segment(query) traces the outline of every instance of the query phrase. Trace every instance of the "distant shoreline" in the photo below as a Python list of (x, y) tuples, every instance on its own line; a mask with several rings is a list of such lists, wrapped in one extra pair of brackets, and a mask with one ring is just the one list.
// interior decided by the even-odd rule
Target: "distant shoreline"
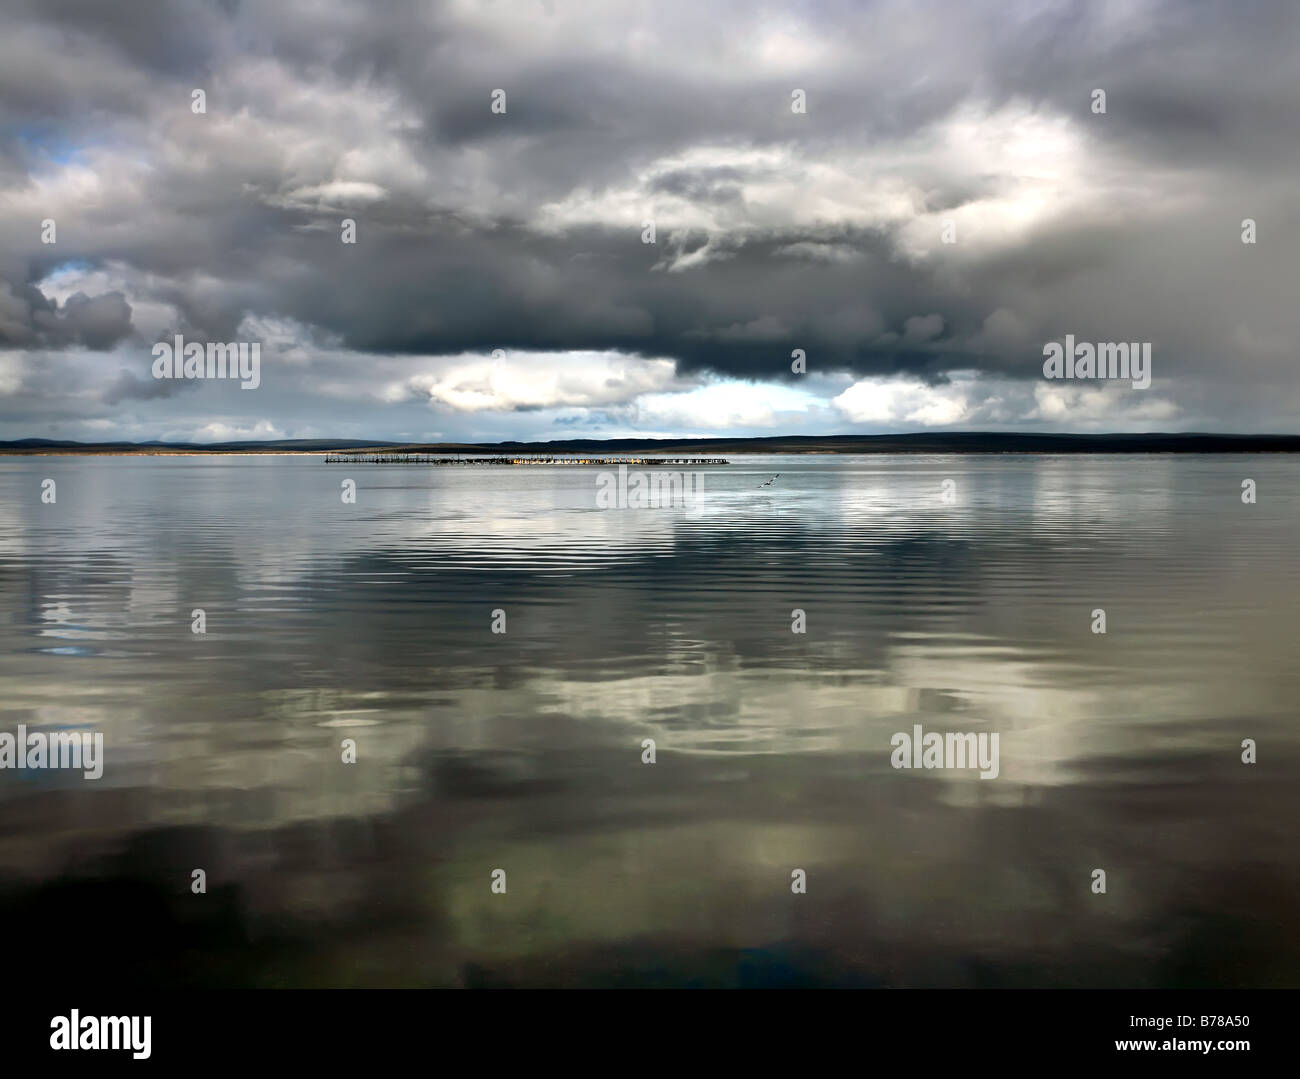
[[(1300, 449), (1264, 449), (1242, 448), (1227, 450), (1112, 450), (1087, 448), (1072, 450), (997, 450), (993, 449), (935, 450), (873, 450), (857, 451), (751, 450), (729, 451), (734, 455), (786, 457), (797, 456), (944, 456), (948, 455), (971, 456), (1134, 456), (1139, 455), (1154, 456), (1284, 455), (1300, 453)], [(98, 451), (0, 451), (0, 458), (94, 458), (195, 457), (204, 458), (239, 457), (325, 457), (328, 451), (239, 450), (193, 451), (138, 451), (120, 450)], [(653, 457), (660, 454), (649, 453), (642, 456)]]
[(751, 455), (950, 454), (1151, 454), (1300, 453), (1300, 435), (1260, 435), (1193, 433), (1093, 434), (1033, 434), (990, 432), (881, 435), (801, 436), (746, 438), (568, 440), (526, 443), (514, 442), (468, 444), (383, 442), (362, 440), (288, 440), (202, 444), (172, 443), (81, 443), (61, 440), (27, 439), (0, 443), (0, 456), (322, 456), (326, 454), (402, 454), (495, 456), (500, 455), (573, 455), (634, 454), (638, 456)]

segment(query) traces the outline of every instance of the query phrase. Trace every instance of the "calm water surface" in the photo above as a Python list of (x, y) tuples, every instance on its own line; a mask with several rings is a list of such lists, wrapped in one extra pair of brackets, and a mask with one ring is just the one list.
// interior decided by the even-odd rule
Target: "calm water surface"
[[(63, 771), (0, 770), (0, 910), (25, 980), (136, 985), (715, 985), (1070, 986), (1300, 985), (1300, 730), (1297, 726), (1300, 462), (1285, 456), (746, 456), (704, 474), (704, 492), (688, 508), (599, 510), (595, 469), (326, 465), (317, 457), (153, 458), (0, 457), (0, 730), (69, 728), (103, 733), (107, 765), (98, 782)], [(920, 724), (927, 730), (999, 733), (1001, 774), (891, 768), (891, 736)], [(1244, 477), (1258, 482), (1258, 504), (1241, 504)], [(1242, 764), (1242, 739), (1257, 740), (1258, 764)], [(807, 895), (790, 893), (794, 868), (807, 872)], [(207, 872), (207, 895), (191, 894), (193, 869)], [(507, 894), (491, 894), (492, 870), (506, 870)], [(357, 764), (341, 763), (342, 740), (356, 740)], [(356, 505), (341, 502), (343, 479), (357, 480)], [(1093, 609), (1105, 609), (1108, 633), (1091, 633)], [(41, 503), (44, 478), (57, 481), (57, 503)], [(807, 633), (791, 633), (793, 609), (806, 611)], [(1107, 871), (1107, 894), (1092, 893), (1095, 868)], [(507, 633), (491, 633), (493, 610), (506, 611)], [(641, 763), (645, 738), (657, 743), (656, 764)], [(199, 607), (208, 632), (190, 632)]]

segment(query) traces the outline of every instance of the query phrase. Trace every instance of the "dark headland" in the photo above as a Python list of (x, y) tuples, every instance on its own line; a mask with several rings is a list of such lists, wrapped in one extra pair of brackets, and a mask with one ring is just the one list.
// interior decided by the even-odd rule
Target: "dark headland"
[(340, 439), (245, 441), (200, 444), (172, 442), (116, 442), (94, 443), (40, 439), (0, 441), (0, 455), (122, 455), (298, 453), (319, 454), (344, 451), (440, 454), (527, 454), (628, 453), (681, 455), (699, 452), (715, 454), (821, 454), (918, 453), (931, 454), (1008, 453), (1037, 454), (1102, 453), (1123, 454), (1164, 453), (1300, 453), (1300, 435), (1179, 433), (1103, 434), (1030, 434), (1011, 432), (952, 432), (873, 435), (791, 436), (740, 438), (651, 439), (647, 438), (576, 439), (535, 442), (460, 443), (412, 443)]

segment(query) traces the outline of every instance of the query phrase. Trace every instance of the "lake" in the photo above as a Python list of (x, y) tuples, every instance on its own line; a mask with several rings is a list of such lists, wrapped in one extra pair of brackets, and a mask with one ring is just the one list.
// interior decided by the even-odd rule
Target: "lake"
[[(0, 768), (0, 908), (23, 979), (121, 986), (1295, 986), (1300, 984), (1300, 728), (1297, 724), (1300, 462), (1286, 455), (741, 456), (702, 471), (687, 504), (603, 508), (598, 468), (331, 464), (309, 456), (0, 457), (0, 732), (102, 734), (103, 776), (43, 767)], [(968, 767), (895, 767), (897, 739), (921, 732), (998, 737), (997, 776)]]

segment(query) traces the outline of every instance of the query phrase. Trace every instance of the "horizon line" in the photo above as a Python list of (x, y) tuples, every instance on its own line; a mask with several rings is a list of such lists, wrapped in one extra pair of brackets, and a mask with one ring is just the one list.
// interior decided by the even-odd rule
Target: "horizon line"
[(949, 431), (864, 434), (657, 437), (639, 436), (484, 442), (418, 442), (355, 438), (234, 439), (216, 442), (193, 442), (162, 440), (85, 442), (72, 439), (26, 438), (0, 441), (0, 455), (20, 456), (47, 453), (85, 454), (182, 453), (246, 453), (360, 451), (369, 449), (393, 452), (455, 453), (493, 448), (546, 451), (564, 447), (577, 451), (594, 448), (665, 449), (680, 446), (734, 447), (769, 453), (844, 453), (925, 447), (932, 451), (969, 452), (996, 450), (1015, 452), (1047, 452), (1083, 448), (1116, 452), (1300, 452), (1300, 434), (1223, 432), (1085, 432)]

